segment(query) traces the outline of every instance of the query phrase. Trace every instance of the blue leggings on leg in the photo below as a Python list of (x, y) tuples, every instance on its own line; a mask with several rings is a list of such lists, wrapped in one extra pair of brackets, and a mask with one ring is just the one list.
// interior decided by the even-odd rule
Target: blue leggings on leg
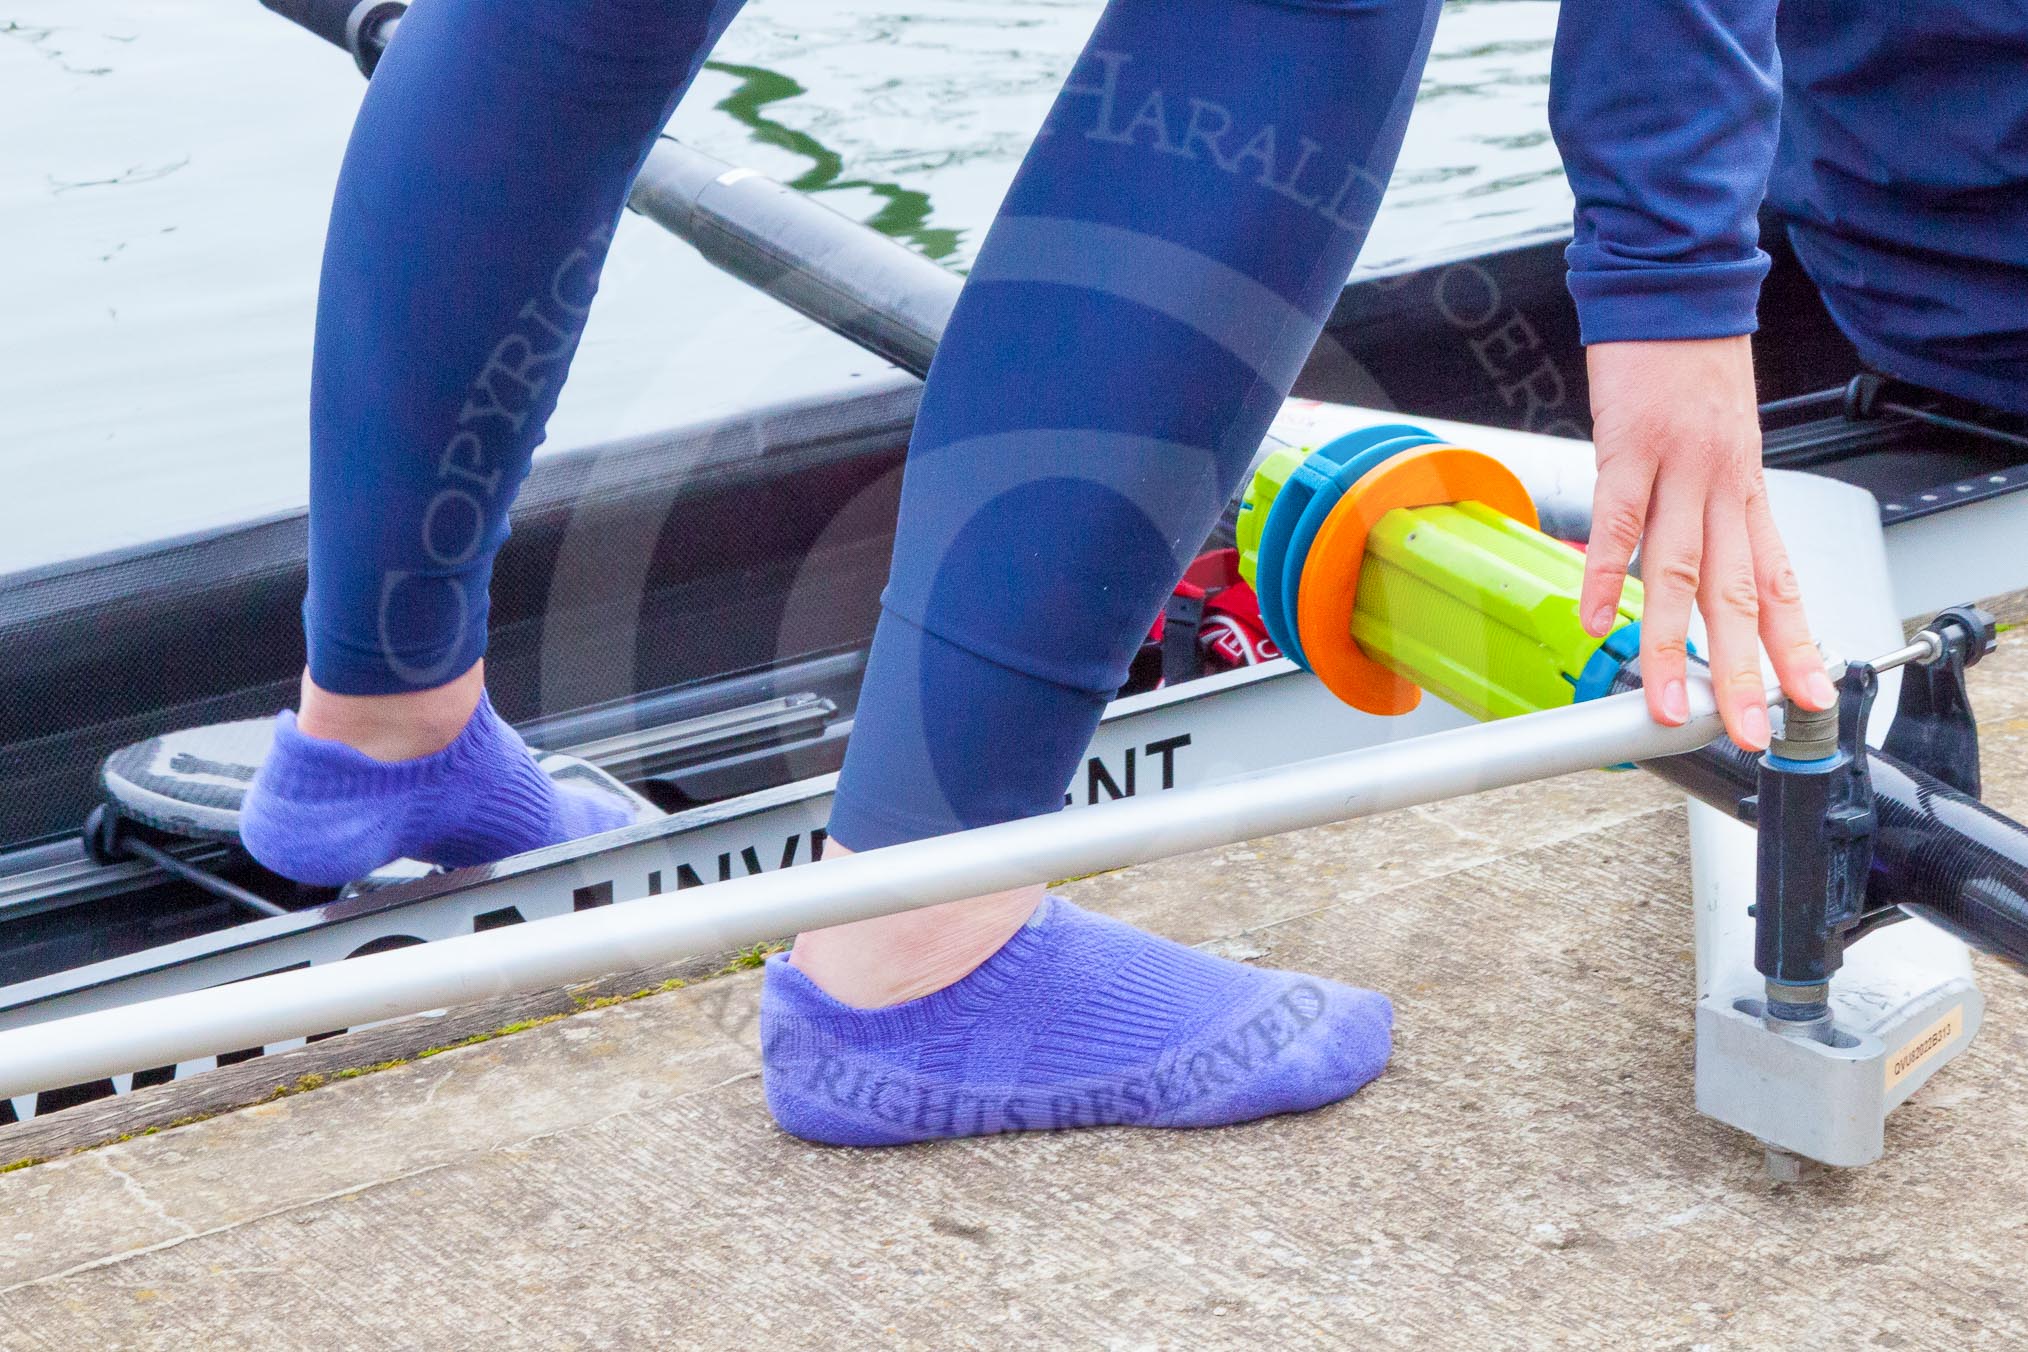
[[(833, 820), (833, 834), (858, 849), (1054, 809), (1103, 708), (1162, 601), (1233, 490), (1344, 283), (1399, 146), (1436, 0), (1113, 0), (985, 243), (932, 370), (910, 454), (893, 568)], [(575, 344), (631, 174), (733, 7), (678, 0), (429, 0), (412, 10), (374, 80), (340, 185), (320, 304), (313, 414), (312, 584), (306, 606), (312, 677), (328, 690), (365, 695), (433, 687), (467, 670), (484, 647), (486, 573)], [(1390, 1051), (1391, 1007), (1372, 992), (1216, 959), (1051, 899), (974, 972), (930, 996), (878, 1011), (840, 1005), (778, 954), (768, 965), (762, 1011), (765, 1093), (778, 1123), (807, 1139), (864, 1146), (985, 1132), (1119, 1123), (1203, 1127), (1335, 1102), (1377, 1075)], [(342, 881), (389, 854), (470, 863), (617, 823), (618, 809), (561, 800), (484, 702), (464, 735), (437, 755), (386, 766), (282, 724), (244, 813), (244, 837), (259, 858), (291, 876)]]
[(860, 849), (1056, 810), (1109, 698), (1166, 597), (1233, 492), (1345, 283), (1397, 153), (1436, 16), (1434, 0), (1112, 0), (1007, 197), (966, 284), (929, 376), (908, 460), (894, 562), (830, 830), (845, 845)]
[[(1112, 0), (982, 248), (931, 370), (907, 466), (893, 568), (830, 825), (834, 836), (856, 850), (1053, 810), (1147, 627), (1237, 484), (1344, 284), (1396, 154), (1435, 17), (1435, 0)], [(1211, 1126), (1318, 1107), (1350, 1095), (1381, 1071), (1391, 1050), (1392, 1007), (1375, 992), (1218, 959), (1048, 898), (1008, 942), (955, 984), (894, 1007), (858, 1010), (829, 997), (780, 954), (768, 962), (762, 1005), (765, 1091), (777, 1124), (809, 1140), (848, 1146), (1092, 1125)]]
[[(408, 11), (362, 105), (337, 188), (320, 287), (312, 392), (309, 581), (304, 610), (310, 675), (326, 692), (378, 696), (434, 688), (466, 672), (484, 652), (492, 561), (507, 533), (507, 510), (540, 441), (582, 330), (613, 229), (641, 161), (739, 2), (730, 0), (428, 0)], [(484, 699), (458, 738), (435, 754), (389, 764), (304, 732), (286, 711), (241, 812), (240, 839), (265, 867), (301, 882), (338, 886), (401, 856), (449, 866), (480, 863), (613, 828), (631, 820), (633, 803), (591, 786), (554, 784)]]
[[(835, 810), (833, 834), (859, 849), (1052, 810), (1153, 616), (1236, 485), (1343, 285), (1393, 165), (1434, 21), (1436, 0), (1112, 0), (982, 247), (929, 378), (911, 449), (890, 582)], [(431, 688), (461, 674), (483, 653), (491, 560), (507, 533), (506, 512), (552, 411), (634, 172), (737, 5), (736, 0), (431, 0), (412, 9), (372, 81), (340, 178), (321, 284), (313, 386), (310, 587), (305, 606), (311, 677), (326, 690), (363, 696)]]
[(320, 284), (312, 393), (309, 591), (305, 611), (311, 677), (327, 691), (368, 696), (432, 688), (465, 672), (484, 652), (491, 561), (507, 535), (507, 510), (543, 436), (597, 286), (601, 266), (635, 173), (683, 92), (739, 6), (739, 0), (429, 0), (409, 10), (368, 88), (340, 174)]

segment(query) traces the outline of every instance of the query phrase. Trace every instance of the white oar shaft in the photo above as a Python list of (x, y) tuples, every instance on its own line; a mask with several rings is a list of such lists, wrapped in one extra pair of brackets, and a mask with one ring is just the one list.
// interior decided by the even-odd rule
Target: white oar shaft
[(1674, 729), (1651, 722), (1640, 692), (1304, 762), (1226, 782), (952, 834), (692, 890), (0, 1031), (0, 1099), (427, 1010), (564, 984), (867, 918), (1560, 775), (1624, 760), (1641, 760), (1696, 750), (1722, 733), (1707, 683), (1692, 678), (1690, 722)]

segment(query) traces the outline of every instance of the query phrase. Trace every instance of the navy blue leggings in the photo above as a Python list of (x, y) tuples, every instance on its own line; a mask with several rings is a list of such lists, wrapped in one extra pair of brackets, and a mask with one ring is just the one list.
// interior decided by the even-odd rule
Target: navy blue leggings
[[(1435, 20), (1437, 0), (1111, 0), (984, 243), (930, 373), (910, 452), (892, 571), (834, 813), (832, 834), (857, 849), (1053, 810), (1141, 639), (1243, 473), (1345, 281), (1393, 164)], [(422, 0), (376, 72), (339, 182), (320, 298), (313, 398), (311, 586), (305, 607), (312, 677), (328, 690), (366, 694), (428, 688), (462, 673), (483, 653), (486, 583), (511, 500), (555, 401), (633, 172), (737, 4), (671, 0)]]

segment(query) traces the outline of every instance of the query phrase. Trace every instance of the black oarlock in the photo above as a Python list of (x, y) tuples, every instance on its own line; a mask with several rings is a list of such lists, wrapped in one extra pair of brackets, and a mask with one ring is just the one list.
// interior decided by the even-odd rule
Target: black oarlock
[[(1847, 944), (1892, 919), (1896, 908), (1928, 919), (1978, 947), (2028, 969), (2028, 829), (1933, 775), (1881, 750), (1871, 750), (1865, 760), (1874, 813), (1871, 857), (1860, 916), (1842, 934)], [(1747, 822), (1755, 820), (1761, 759), (1723, 739), (1695, 753), (1643, 762), (1641, 766), (1714, 807)], [(1978, 641), (1941, 652), (1937, 664), (1975, 661), (1984, 645)], [(1629, 662), (1615, 681), (1615, 691), (1640, 687), (1637, 663)]]
[(1840, 675), (1838, 704), (1827, 710), (1810, 710), (1785, 701), (1779, 730), (1759, 764), (1753, 815), (1758, 827), (1755, 965), (1768, 983), (1768, 1018), (1775, 1023), (1812, 1025), (1828, 1018), (1828, 981), (1842, 964), (1847, 935), (1858, 925), (1864, 911), (1875, 815), (1862, 732), (1878, 685), (1872, 667), (1853, 663)]

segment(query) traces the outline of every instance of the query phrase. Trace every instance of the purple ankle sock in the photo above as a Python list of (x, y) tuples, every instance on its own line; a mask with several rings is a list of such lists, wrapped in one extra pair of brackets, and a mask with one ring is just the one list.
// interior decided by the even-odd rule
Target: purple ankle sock
[(761, 1022), (765, 1094), (777, 1124), (798, 1138), (836, 1145), (881, 1145), (1010, 1131), (1104, 1125), (1199, 1128), (1315, 1108), (1348, 1096), (1377, 1075), (1390, 1056), (1392, 1009), (1385, 996), (1300, 974), (1254, 969), (1151, 935), (1051, 896), (1001, 950), (953, 986), (905, 1004), (865, 1011), (832, 999), (778, 953), (766, 965)]
[(381, 762), (343, 743), (302, 734), (291, 711), (279, 714), (274, 743), (249, 790), (241, 814), (241, 840), (257, 861), (274, 872), (307, 884), (337, 886), (357, 879), (397, 858), (410, 858), (454, 868), (477, 864), (626, 825), (634, 817), (631, 805), (588, 786), (558, 785), (537, 765), (525, 743), (483, 697), (458, 739), (434, 754), (406, 761)]

